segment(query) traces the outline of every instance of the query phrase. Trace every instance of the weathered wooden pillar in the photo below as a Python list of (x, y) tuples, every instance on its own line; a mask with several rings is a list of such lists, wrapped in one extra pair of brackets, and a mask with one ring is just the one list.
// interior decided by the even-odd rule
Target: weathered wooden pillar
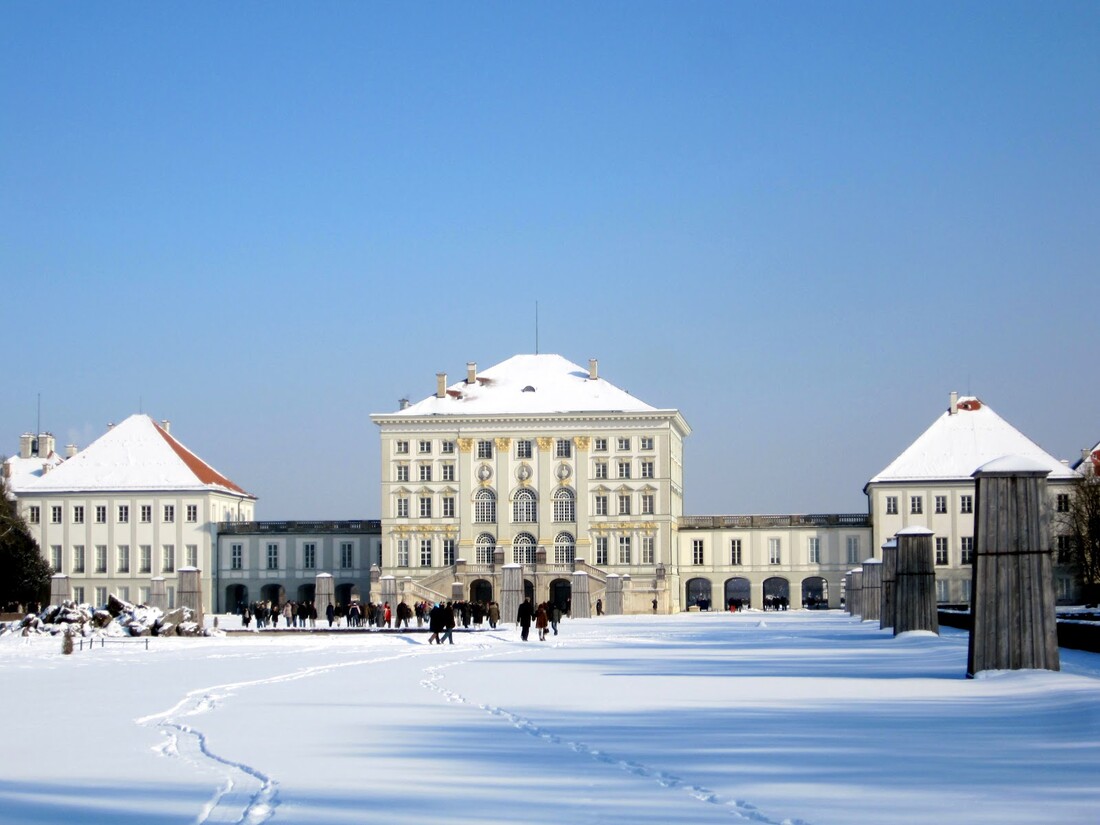
[(179, 589), (177, 606), (189, 609), (192, 614), (192, 620), (202, 629), (204, 620), (202, 595), (201, 572), (197, 567), (183, 567), (178, 570)]
[(50, 605), (59, 606), (72, 599), (72, 590), (69, 576), (59, 572), (51, 577), (50, 600)]
[(159, 577), (153, 577), (150, 581), (149, 606), (160, 610), (163, 612), (168, 610), (168, 604), (165, 578)]
[(502, 586), (500, 603), (501, 621), (512, 624), (516, 623), (518, 610), (524, 598), (523, 577), (522, 564), (503, 564), (502, 571)]
[(331, 604), (335, 606), (334, 589), (334, 580), (332, 575), (328, 573), (323, 572), (317, 574), (315, 578), (315, 582), (314, 605), (317, 611), (318, 616), (322, 618), (326, 616), (327, 607)]
[(984, 670), (1060, 669), (1051, 553), (1046, 505), (1046, 478), (1049, 471), (1032, 460), (1008, 455), (982, 466), (976, 471), (975, 548), (972, 575), (972, 626), (969, 642), (967, 676), (972, 676)]
[(451, 600), (455, 602), (462, 601), (465, 599), (464, 586), (461, 581), (454, 581), (451, 585)]
[(882, 573), (880, 611), (880, 629), (893, 628), (895, 620), (896, 602), (895, 592), (896, 584), (897, 558), (897, 542), (896, 538), (890, 538), (882, 546)]
[(850, 614), (854, 617), (862, 618), (863, 614), (863, 572), (862, 568), (856, 568), (851, 571), (852, 603)]
[(609, 615), (622, 615), (623, 611), (623, 601), (622, 578), (617, 574), (609, 574), (607, 578), (605, 597), (604, 612)]
[(844, 574), (843, 583), (844, 581), (844, 589), (845, 611), (852, 615), (852, 571), (849, 571)]
[(590, 603), (590, 581), (587, 572), (581, 571), (574, 571), (572, 575), (571, 600), (571, 618), (591, 618), (592, 607)]
[(862, 569), (863, 570), (861, 600), (863, 610), (862, 617), (864, 621), (879, 621), (881, 606), (882, 561), (870, 558), (863, 562)]
[(396, 577), (389, 575), (379, 577), (379, 585), (380, 591), (377, 600), (384, 604), (389, 603), (391, 610), (391, 614), (395, 615), (396, 611), (397, 595), (397, 582)]
[(924, 527), (915, 526), (901, 530), (897, 535), (898, 543), (895, 594), (896, 603), (895, 612), (894, 635), (911, 631), (930, 631), (938, 633), (938, 615), (936, 605), (935, 578), (932, 531)]

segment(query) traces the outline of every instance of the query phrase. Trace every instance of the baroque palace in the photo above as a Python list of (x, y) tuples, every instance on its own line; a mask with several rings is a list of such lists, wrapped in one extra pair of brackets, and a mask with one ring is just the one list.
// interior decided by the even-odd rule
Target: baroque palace
[[(840, 606), (845, 572), (880, 553), (881, 544), (903, 527), (921, 525), (934, 530), (938, 601), (969, 602), (973, 525), (973, 470), (1006, 454), (1028, 456), (1048, 467), (1049, 510), (1063, 509), (1077, 471), (1050, 456), (975, 398), (951, 397), (947, 408), (920, 437), (866, 484), (867, 513), (691, 516), (683, 514), (683, 441), (692, 431), (679, 411), (652, 407), (600, 377), (595, 358), (584, 369), (557, 355), (517, 355), (484, 371), (468, 362), (465, 376), (454, 384), (438, 373), (433, 395), (392, 412), (371, 415), (381, 434), (380, 521), (252, 521), (256, 499), (186, 449), (162, 422), (134, 415), (80, 452), (70, 445), (62, 459), (48, 434), (22, 436), (20, 454), (3, 465), (8, 485), (43, 552), (56, 571), (70, 577), (74, 598), (102, 603), (111, 592), (125, 599), (144, 599), (152, 576), (165, 578), (170, 603), (180, 566), (200, 567), (207, 610), (230, 613), (251, 600), (312, 600), (317, 575), (332, 575), (337, 601), (372, 598), (500, 600), (505, 567), (518, 567), (525, 591), (536, 600), (570, 604), (577, 575), (584, 575), (590, 611), (598, 600), (629, 613), (743, 605)], [(1055, 579), (1060, 599), (1073, 598), (1072, 577), (1059, 567)]]

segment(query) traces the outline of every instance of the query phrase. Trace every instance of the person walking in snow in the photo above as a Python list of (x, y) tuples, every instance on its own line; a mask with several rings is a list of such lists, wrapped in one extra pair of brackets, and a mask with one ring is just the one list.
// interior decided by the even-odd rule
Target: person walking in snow
[(550, 613), (551, 625), (554, 635), (558, 635), (558, 625), (561, 621), (562, 617), (562, 612), (560, 606), (556, 603), (550, 607)]
[(499, 605), (494, 601), (489, 603), (488, 612), (488, 620), (491, 628), (495, 629), (500, 619), (500, 612)]
[(547, 605), (541, 602), (536, 609), (535, 624), (540, 641), (545, 641), (548, 624), (548, 618)]
[(524, 642), (528, 640), (530, 627), (534, 616), (534, 609), (529, 598), (526, 598), (523, 603), (519, 606), (517, 613), (517, 620), (521, 629), (521, 638)]

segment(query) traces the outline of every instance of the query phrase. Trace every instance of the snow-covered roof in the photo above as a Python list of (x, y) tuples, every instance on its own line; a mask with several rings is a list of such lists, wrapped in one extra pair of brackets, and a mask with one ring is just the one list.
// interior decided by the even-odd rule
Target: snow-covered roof
[(489, 369), (477, 372), (475, 381), (468, 384), (465, 378), (447, 387), (444, 397), (433, 395), (398, 412), (371, 416), (376, 420), (391, 417), (459, 415), (532, 414), (583, 412), (656, 412), (655, 408), (599, 377), (592, 379), (588, 370), (556, 354), (514, 355)]
[(957, 412), (947, 410), (915, 441), (882, 471), (871, 479), (869, 483), (949, 480), (969, 480), (979, 467), (1004, 456), (1015, 456), (1031, 459), (1050, 472), (1049, 479), (1068, 479), (1077, 476), (1073, 470), (1046, 452), (994, 412), (990, 407), (973, 396), (958, 399)]
[(114, 427), (87, 447), (48, 472), (12, 485), (14, 492), (26, 495), (51, 492), (189, 490), (220, 491), (252, 498), (247, 492), (205, 463), (147, 415), (135, 414)]
[(44, 474), (44, 467), (48, 467), (51, 471), (66, 460), (55, 451), (51, 451), (46, 457), (33, 456), (28, 458), (17, 456), (10, 457), (4, 461), (10, 475), (7, 480), (11, 489), (15, 490)]

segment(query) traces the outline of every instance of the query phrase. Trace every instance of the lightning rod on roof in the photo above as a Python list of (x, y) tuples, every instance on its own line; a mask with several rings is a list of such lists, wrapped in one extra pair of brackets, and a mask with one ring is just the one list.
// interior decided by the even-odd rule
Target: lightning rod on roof
[(536, 299), (535, 306), (535, 352), (536, 356), (539, 352), (538, 325), (538, 302)]

